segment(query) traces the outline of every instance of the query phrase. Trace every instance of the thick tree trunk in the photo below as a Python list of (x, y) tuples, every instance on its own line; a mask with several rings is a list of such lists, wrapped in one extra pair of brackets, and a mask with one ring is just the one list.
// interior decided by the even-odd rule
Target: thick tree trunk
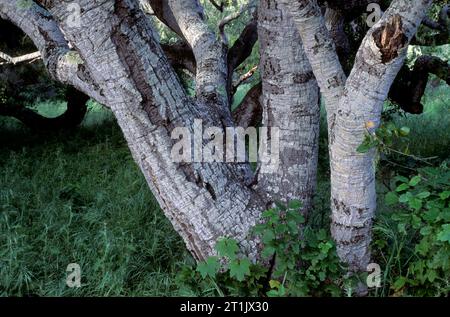
[(375, 149), (365, 154), (358, 153), (357, 149), (364, 139), (366, 133), (373, 133), (380, 123), (383, 105), (393, 82), (404, 62), (406, 55), (408, 43), (414, 35), (421, 21), (425, 16), (432, 1), (418, 0), (414, 1), (396, 0), (389, 8), (380, 22), (371, 29), (365, 38), (357, 55), (354, 68), (347, 81), (345, 91), (338, 108), (331, 151), (332, 218), (332, 233), (336, 242), (339, 256), (349, 264), (350, 270), (355, 272), (366, 271), (370, 258), (371, 224), (376, 209), (375, 170)]
[(379, 23), (370, 30), (360, 48), (351, 75), (347, 80), (338, 59), (333, 41), (316, 0), (303, 0), (293, 1), (281, 0), (289, 9), (300, 32), (306, 51), (327, 106), (330, 144), (331, 182), (332, 233), (337, 245), (338, 254), (343, 262), (348, 264), (350, 272), (365, 272), (370, 259), (371, 226), (376, 206), (375, 177), (374, 159), (376, 154), (375, 149), (366, 154), (357, 153), (357, 149), (364, 139), (368, 126), (371, 133), (380, 125), (382, 107), (393, 81), (404, 62), (407, 46), (428, 10), (432, 0), (395, 0)]
[(313, 194), (315, 194), (318, 153), (319, 121), (320, 115), (318, 86), (313, 74), (311, 67), (303, 48), (299, 33), (296, 29), (292, 19), (284, 7), (280, 5), (279, 0), (261, 0), (259, 10), (258, 29), (261, 48), (261, 60), (260, 65), (263, 90), (263, 126), (280, 128), (280, 162), (274, 171), (261, 163), (259, 174), (259, 185), (265, 188), (269, 196), (280, 202), (285, 203), (294, 199), (303, 201), (303, 212), (309, 211), (311, 207)]
[[(113, 111), (128, 143), (134, 158), (140, 167), (163, 210), (185, 242), (196, 259), (203, 259), (215, 253), (214, 246), (219, 237), (232, 237), (241, 243), (242, 251), (255, 258), (258, 251), (255, 241), (248, 237), (249, 231), (258, 220), (261, 212), (265, 207), (265, 197), (251, 187), (252, 175), (249, 165), (218, 163), (175, 163), (171, 156), (172, 144), (171, 133), (175, 127), (187, 127), (192, 132), (194, 119), (203, 120), (204, 127), (215, 126), (224, 128), (227, 123), (223, 118), (231, 115), (208, 106), (205, 102), (193, 100), (186, 95), (175, 73), (168, 62), (157, 40), (153, 29), (147, 18), (139, 8), (137, 1), (129, 0), (105, 1), (99, 4), (86, 0), (77, 2), (81, 7), (81, 27), (75, 29), (66, 23), (69, 14), (64, 3), (53, 1), (41, 1), (58, 22), (66, 37), (77, 49), (77, 74), (88, 72), (93, 81), (89, 87), (84, 84), (84, 91), (94, 98), (101, 93), (104, 103)], [(12, 6), (4, 2), (0, 2), (0, 11), (17, 24), (27, 32), (44, 53), (49, 37), (63, 38), (58, 28), (49, 22), (51, 18), (39, 21), (42, 9), (36, 5), (18, 9), (17, 1), (13, 1)], [(23, 21), (15, 11), (19, 11), (30, 19)], [(41, 29), (44, 22), (48, 29)]]

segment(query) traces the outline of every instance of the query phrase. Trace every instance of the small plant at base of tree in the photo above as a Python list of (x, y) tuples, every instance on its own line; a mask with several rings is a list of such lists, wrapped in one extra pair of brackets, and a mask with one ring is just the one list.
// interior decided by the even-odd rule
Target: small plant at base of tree
[(262, 259), (257, 263), (252, 263), (247, 257), (239, 257), (238, 253), (239, 247), (235, 240), (224, 238), (217, 242), (216, 249), (218, 256), (210, 257), (205, 261), (198, 263), (197, 267), (184, 267), (179, 278), (194, 291), (204, 294), (208, 290), (214, 289), (213, 294), (223, 296), (268, 296), (272, 297), (285, 296), (343, 296), (343, 287), (351, 281), (344, 278), (345, 271), (337, 256), (334, 243), (324, 229), (314, 230), (305, 224), (305, 218), (300, 214), (301, 202), (292, 200), (287, 206), (280, 204), (262, 213), (263, 223), (256, 225), (252, 233), (258, 236), (263, 246), (261, 253)]
[(418, 296), (446, 296), (450, 291), (450, 170), (445, 165), (438, 168), (427, 167), (419, 170), (419, 174), (409, 178), (402, 176), (395, 177), (393, 181), (395, 189), (385, 194), (385, 203), (393, 210), (386, 215), (387, 220), (392, 226), (391, 238), (386, 239), (386, 234), (380, 236), (380, 232), (386, 232), (385, 227), (375, 231), (376, 237), (374, 243), (379, 249), (378, 253), (388, 254), (392, 253), (393, 237), (404, 242), (398, 253), (400, 268), (393, 275), (391, 289), (396, 293)]

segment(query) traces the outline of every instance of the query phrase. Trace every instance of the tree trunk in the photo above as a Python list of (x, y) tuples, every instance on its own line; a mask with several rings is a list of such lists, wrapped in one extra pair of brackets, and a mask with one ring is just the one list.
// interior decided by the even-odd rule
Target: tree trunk
[(370, 260), (371, 225), (376, 207), (375, 174), (375, 149), (365, 154), (358, 153), (357, 149), (364, 139), (366, 132), (373, 133), (380, 123), (382, 107), (393, 81), (404, 62), (408, 44), (431, 5), (432, 0), (417, 0), (413, 1), (395, 0), (380, 21), (367, 34), (360, 48), (350, 77), (346, 80), (331, 36), (316, 0), (304, 0), (292, 1), (282, 0), (284, 5), (288, 7), (300, 32), (306, 51), (327, 106), (329, 131), (331, 174), (331, 198), (332, 220), (331, 231), (336, 242), (338, 255), (344, 263), (348, 264), (350, 272), (365, 272)]
[(269, 196), (280, 202), (286, 203), (291, 200), (301, 200), (303, 204), (303, 210), (306, 214), (311, 208), (313, 195), (316, 188), (316, 182), (320, 112), (318, 99), (319, 95), (318, 86), (301, 42), (300, 36), (285, 8), (280, 5), (279, 0), (261, 0), (259, 10), (258, 29), (261, 48), (261, 57), (260, 66), (263, 85), (263, 125), (272, 128), (280, 128), (280, 156), (279, 163), (274, 170), (262, 163), (259, 172), (259, 185), (264, 188)]
[[(203, 163), (174, 163), (170, 153), (174, 142), (170, 136), (175, 127), (187, 127), (192, 134), (194, 119), (201, 119), (205, 127), (212, 126), (224, 128), (232, 114), (208, 106), (204, 99), (195, 101), (187, 96), (156, 39), (155, 32), (136, 1), (129, 0), (107, 1), (97, 4), (87, 0), (81, 1), (81, 27), (72, 27), (66, 23), (69, 14), (64, 3), (49, 1), (41, 1), (58, 22), (69, 42), (77, 48), (76, 57), (77, 74), (89, 73), (93, 83), (83, 91), (92, 96), (101, 95), (104, 103), (112, 110), (123, 132), (135, 160), (140, 167), (152, 191), (164, 212), (183, 239), (196, 259), (200, 260), (214, 254), (215, 243), (221, 237), (231, 237), (241, 243), (242, 251), (255, 259), (258, 251), (255, 241), (247, 236), (249, 231), (258, 220), (266, 205), (264, 196), (251, 187), (252, 173), (249, 164)], [(11, 13), (7, 16), (27, 32), (44, 52), (45, 44), (53, 37), (60, 38), (59, 29), (46, 20), (47, 29), (42, 29), (42, 21), (38, 19), (43, 9), (35, 5), (17, 10), (17, 3), (10, 4), (1, 2), (0, 11)], [(27, 21), (22, 21), (15, 10), (30, 17)]]
[(332, 220), (332, 233), (337, 244), (337, 250), (340, 257), (349, 265), (349, 269), (354, 272), (366, 271), (370, 260), (371, 225), (376, 208), (375, 149), (365, 154), (358, 153), (357, 149), (362, 143), (366, 133), (373, 133), (379, 127), (383, 105), (393, 82), (404, 62), (409, 42), (416, 32), (421, 21), (425, 16), (432, 1), (425, 1), (421, 0), (413, 1), (398, 0), (393, 2), (379, 23), (372, 28), (365, 38), (357, 55), (354, 67), (347, 81), (345, 92), (339, 104), (331, 147), (331, 185), (332, 189), (331, 198), (333, 215)]

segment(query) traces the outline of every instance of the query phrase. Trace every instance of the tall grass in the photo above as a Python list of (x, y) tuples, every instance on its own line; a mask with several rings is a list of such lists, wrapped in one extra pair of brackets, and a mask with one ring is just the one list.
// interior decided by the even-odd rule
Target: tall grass
[[(175, 284), (176, 268), (189, 259), (184, 245), (162, 213), (147, 186), (143, 177), (133, 161), (120, 131), (108, 113), (93, 106), (82, 128), (75, 132), (57, 135), (32, 133), (9, 120), (2, 119), (0, 136), (0, 295), (37, 295), (41, 296), (86, 295), (108, 296), (113, 295), (176, 295), (178, 288)], [(82, 288), (72, 289), (66, 286), (66, 268), (69, 263), (78, 263), (82, 269)], [(58, 108), (55, 104), (43, 104), (43, 110), (47, 107)]]
[[(159, 208), (131, 156), (123, 137), (110, 112), (93, 103), (82, 126), (75, 131), (53, 134), (34, 133), (12, 119), (0, 118), (0, 295), (51, 296), (127, 296), (186, 295), (176, 277), (182, 265), (193, 262), (183, 243)], [(411, 152), (418, 155), (448, 158), (450, 139), (448, 128), (450, 122), (449, 103), (450, 91), (445, 85), (434, 89), (430, 88), (425, 99), (426, 113), (420, 116), (399, 116), (395, 118), (397, 124), (411, 127)], [(395, 230), (380, 216), (375, 227), (376, 233), (393, 241), (388, 253), (381, 255), (384, 287), (372, 295), (388, 295), (390, 285), (404, 265), (401, 254), (407, 242), (397, 238)], [(318, 192), (311, 221), (315, 227), (329, 227), (329, 177), (326, 142), (324, 128), (321, 146)], [(66, 287), (67, 266), (71, 263), (78, 263), (82, 270), (82, 288), (71, 288)], [(51, 117), (63, 111), (63, 104), (56, 102), (39, 102), (39, 111)]]

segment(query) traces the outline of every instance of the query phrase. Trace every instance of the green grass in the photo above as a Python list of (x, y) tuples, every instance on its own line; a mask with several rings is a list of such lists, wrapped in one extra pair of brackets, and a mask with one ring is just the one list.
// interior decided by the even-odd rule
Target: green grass
[[(47, 296), (80, 295), (84, 296), (137, 295), (146, 296), (179, 294), (174, 278), (178, 267), (190, 259), (182, 242), (164, 216), (150, 192), (143, 177), (132, 159), (119, 129), (113, 121), (106, 119), (111, 116), (106, 111), (100, 112), (94, 107), (80, 131), (58, 135), (46, 134), (34, 134), (9, 120), (2, 119), (3, 124), (0, 133), (0, 295), (32, 295)], [(65, 284), (66, 268), (69, 263), (81, 264), (83, 288), (70, 290)], [(93, 121), (105, 118), (101, 124), (94, 126)]]
[(410, 152), (423, 157), (439, 156), (442, 160), (448, 158), (450, 153), (450, 134), (449, 130), (450, 124), (450, 90), (448, 86), (444, 85), (440, 85), (434, 88), (430, 85), (427, 92), (422, 101), (425, 106), (423, 115), (412, 115), (408, 114), (404, 116), (397, 116), (393, 121), (400, 126), (407, 126), (411, 128), (411, 133), (409, 137), (410, 141)]
[[(196, 295), (187, 293), (176, 279), (181, 266), (194, 263), (184, 245), (158, 206), (133, 160), (122, 135), (111, 114), (92, 103), (89, 112), (81, 128), (73, 132), (38, 134), (27, 129), (12, 119), (0, 118), (0, 295), (53, 296), (153, 296)], [(396, 117), (397, 123), (411, 127), (411, 152), (424, 156), (439, 156), (443, 159), (448, 158), (450, 139), (448, 128), (450, 121), (448, 102), (450, 95), (449, 87), (442, 86), (429, 90), (426, 99), (426, 113), (421, 116)], [(328, 228), (329, 218), (329, 176), (327, 158), (326, 141), (322, 139), (318, 194), (316, 198), (316, 209), (312, 216), (315, 226)], [(66, 286), (66, 268), (69, 263), (79, 263), (82, 269), (82, 288), (72, 290)], [(385, 262), (389, 264), (384, 281), (388, 282), (394, 278), (390, 269), (401, 265), (398, 254), (405, 242), (397, 241)], [(63, 104), (55, 102), (39, 102), (39, 111), (50, 116), (55, 116), (63, 110)], [(381, 224), (382, 217), (375, 230), (385, 230), (386, 237), (391, 234), (389, 226)], [(388, 294), (389, 290), (383, 290), (383, 295)]]

